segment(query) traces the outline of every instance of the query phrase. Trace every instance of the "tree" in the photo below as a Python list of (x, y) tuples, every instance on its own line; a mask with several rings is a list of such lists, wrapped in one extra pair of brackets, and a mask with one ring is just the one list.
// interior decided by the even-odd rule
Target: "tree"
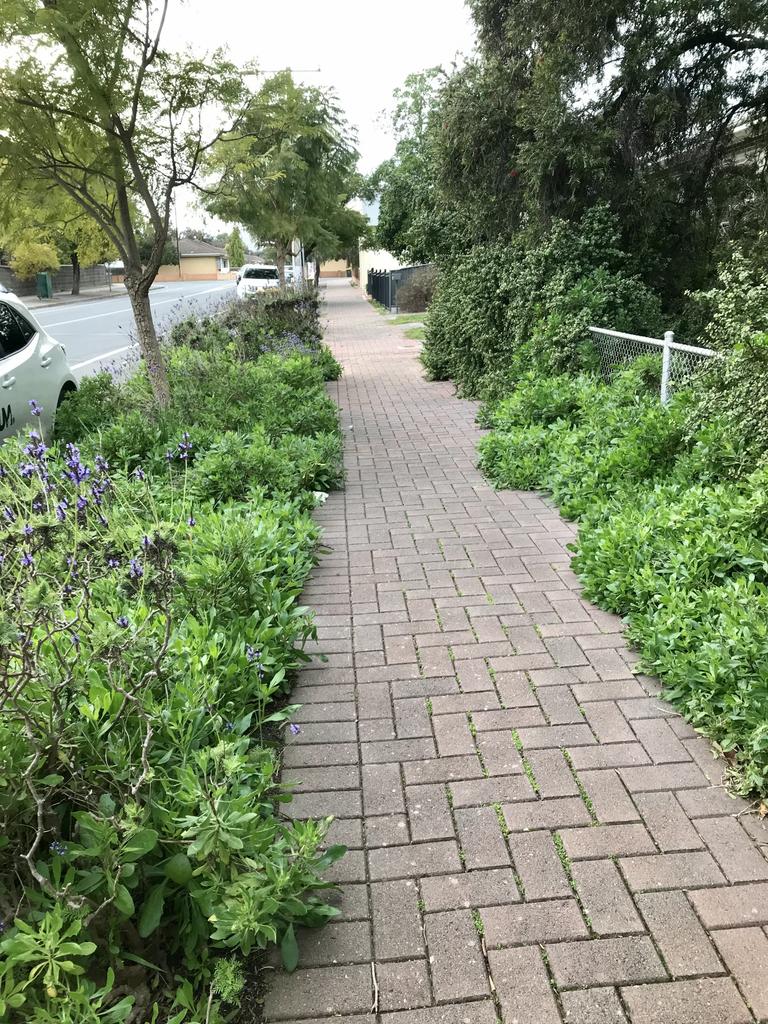
[(483, 244), (525, 237), (535, 246), (560, 218), (575, 223), (598, 204), (607, 204), (621, 222), (622, 247), (633, 254), (644, 277), (676, 308), (688, 290), (708, 284), (728, 240), (764, 247), (768, 190), (768, 59), (768, 25), (764, 0), (657, 0), (642, 4), (619, 0), (600, 0), (584, 5), (545, 0), (534, 4), (510, 0), (470, 0), (480, 42), (478, 56), (448, 76), (436, 70), (411, 76), (395, 95), (396, 154), (373, 175), (371, 186), (380, 196), (378, 242), (405, 260), (444, 259)]
[(14, 248), (9, 264), (14, 273), (22, 280), (32, 278), (39, 272), (58, 269), (59, 259), (55, 248), (47, 243), (28, 241), (20, 241)]
[(181, 232), (181, 237), (206, 242), (210, 244), (220, 245), (224, 246), (228, 238), (228, 233), (222, 232), (215, 234), (199, 228), (184, 228)]
[[(763, 0), (658, 0), (643, 4), (602, 0), (586, 5), (569, 5), (550, 0), (535, 4), (498, 0), (470, 0), (480, 39), (480, 58), (453, 77), (441, 95), (435, 182), (445, 200), (464, 206), (473, 237), (488, 240), (524, 229), (536, 235), (546, 232), (556, 218), (576, 219), (603, 200), (619, 215), (625, 248), (637, 254), (646, 277), (674, 303), (686, 290), (709, 280), (729, 229), (746, 230), (764, 217), (766, 191), (764, 118), (768, 109), (768, 25)], [(734, 129), (750, 134), (756, 159), (734, 160)]]
[[(222, 124), (221, 108), (232, 111), (241, 97), (241, 73), (218, 52), (208, 60), (167, 53), (160, 45), (169, 0), (5, 0), (0, 40), (11, 47), (0, 74), (0, 159), (17, 175), (59, 187), (95, 221), (118, 252), (125, 266), (125, 281), (135, 318), (139, 342), (158, 404), (166, 407), (170, 400), (166, 372), (150, 308), (149, 290), (163, 259), (174, 189), (195, 182), (203, 155), (223, 131), (207, 135), (205, 109), (209, 103), (218, 106), (217, 123)], [(142, 255), (138, 234), (142, 220), (146, 220), (151, 240), (149, 252)]]
[(401, 88), (395, 90), (391, 122), (397, 142), (394, 156), (380, 165), (367, 180), (368, 193), (379, 198), (379, 211), (374, 243), (406, 262), (423, 263), (454, 250), (465, 248), (467, 241), (463, 223), (438, 187), (438, 165), (436, 159), (436, 145), (440, 129), (441, 96), (450, 78), (442, 68), (436, 67), (408, 76)]
[(208, 168), (218, 176), (218, 186), (205, 202), (210, 212), (228, 221), (239, 223), (260, 240), (274, 244), (281, 284), (285, 284), (285, 264), (295, 238), (300, 238), (311, 248), (334, 244), (333, 222), (350, 197), (349, 187), (357, 156), (349, 129), (331, 92), (297, 85), (288, 71), (273, 76), (252, 96), (235, 133), (225, 136), (212, 152)]
[(79, 294), (81, 267), (115, 258), (116, 250), (97, 223), (62, 189), (50, 184), (28, 179), (20, 181), (17, 175), (8, 172), (7, 165), (0, 168), (0, 243), (16, 253), (19, 247), (32, 243), (40, 243), (54, 247), (59, 257), (56, 266), (68, 260), (73, 267), (71, 294)]
[[(155, 246), (155, 237), (150, 225), (142, 221), (137, 224), (137, 242), (140, 258), (146, 264), (152, 257)], [(165, 241), (159, 260), (161, 266), (175, 266), (179, 264), (179, 254), (175, 239), (169, 235)]]
[(328, 260), (344, 259), (353, 267), (359, 267), (359, 251), (361, 243), (370, 240), (370, 230), (366, 217), (357, 211), (345, 205), (337, 208), (328, 218), (322, 238), (316, 241), (313, 237), (305, 238), (305, 255), (308, 260), (313, 260), (315, 265), (315, 285), (319, 284), (320, 264)]
[(226, 248), (231, 267), (240, 267), (245, 261), (245, 249), (239, 229), (235, 225), (226, 243)]

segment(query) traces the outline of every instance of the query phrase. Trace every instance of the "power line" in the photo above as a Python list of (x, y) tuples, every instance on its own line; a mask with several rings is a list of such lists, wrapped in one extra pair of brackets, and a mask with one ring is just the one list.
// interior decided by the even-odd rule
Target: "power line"
[(268, 69), (251, 72), (243, 72), (242, 77), (257, 77), (268, 74), (275, 74), (286, 71), (293, 73), (321, 73), (322, 69), (318, 67), (309, 69), (299, 69), (287, 67), (276, 69)]

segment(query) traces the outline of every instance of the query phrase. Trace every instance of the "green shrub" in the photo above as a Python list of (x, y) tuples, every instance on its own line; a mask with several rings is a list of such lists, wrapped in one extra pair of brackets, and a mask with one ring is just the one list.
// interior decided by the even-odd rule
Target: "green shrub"
[(257, 427), (249, 435), (233, 433), (224, 434), (196, 461), (190, 472), (189, 486), (200, 499), (221, 502), (242, 500), (255, 486), (269, 496), (298, 497), (304, 492), (331, 489), (340, 483), (340, 440), (337, 432), (308, 437), (287, 433), (273, 444), (263, 427)]
[(327, 346), (323, 345), (319, 348), (316, 358), (316, 362), (322, 374), (325, 381), (337, 381), (341, 376), (343, 371), (340, 363), (336, 360), (331, 351)]
[[(167, 350), (171, 406), (158, 412), (144, 371), (118, 386), (104, 375), (85, 382), (57, 420), (58, 443), (47, 449), (38, 435), (5, 444), (0, 455), (0, 758), (0, 1019), (63, 1024), (125, 1024), (136, 1020), (223, 1024), (243, 987), (240, 958), (278, 942), (289, 970), (297, 964), (296, 926), (317, 926), (338, 912), (325, 903), (323, 872), (345, 851), (323, 847), (329, 821), (291, 822), (281, 811), (290, 798), (279, 782), (280, 745), (297, 707), (287, 703), (294, 671), (308, 660), (303, 647), (316, 636), (310, 611), (299, 604), (302, 587), (315, 562), (319, 531), (308, 514), (318, 492), (341, 482), (341, 444), (337, 413), (324, 388), (324, 377), (341, 371), (315, 337), (309, 352), (272, 345), (260, 353), (237, 332), (252, 329), (249, 317), (223, 324), (220, 315), (213, 323), (184, 324)], [(261, 309), (258, 329), (277, 334), (291, 317), (317, 323), (317, 303), (302, 311), (281, 298)]]
[(690, 412), (689, 423), (691, 432), (696, 433), (714, 416), (719, 417), (721, 430), (728, 444), (742, 451), (744, 464), (754, 466), (764, 463), (768, 455), (768, 290), (764, 269), (749, 261), (736, 249), (729, 260), (720, 267), (718, 285), (710, 291), (692, 296), (708, 319), (702, 342), (720, 352), (724, 358), (709, 360), (696, 380), (697, 399)]
[(743, 794), (768, 790), (768, 727), (765, 720), (768, 683), (768, 471), (762, 468), (746, 476), (742, 451), (729, 434), (730, 420), (711, 418), (696, 431), (689, 429), (693, 398), (681, 392), (666, 409), (657, 401), (658, 360), (645, 357), (606, 384), (590, 376), (522, 377), (509, 397), (486, 406), (485, 416), (493, 431), (480, 441), (480, 465), (498, 486), (549, 489), (565, 514), (580, 519), (579, 541), (573, 567), (584, 583), (586, 597), (629, 621), (629, 635), (639, 649), (644, 668), (661, 676), (667, 696), (728, 755), (736, 786)]
[(436, 379), (454, 378), (461, 394), (478, 395), (488, 374), (510, 373), (513, 380), (533, 367), (544, 373), (571, 371), (589, 364), (593, 354), (586, 329), (594, 320), (617, 329), (648, 334), (660, 327), (660, 305), (657, 297), (644, 286), (635, 273), (630, 256), (619, 249), (617, 221), (604, 207), (596, 207), (575, 224), (557, 221), (547, 236), (532, 240), (519, 235), (511, 244), (479, 245), (442, 268), (430, 315), (422, 358), (429, 377)]
[(417, 269), (412, 272), (405, 283), (397, 289), (397, 302), (398, 310), (402, 313), (409, 313), (424, 312), (428, 310), (433, 299), (437, 282), (438, 272), (436, 266), (425, 266)]
[(77, 440), (85, 434), (90, 433), (115, 420), (124, 408), (120, 389), (109, 373), (103, 372), (84, 378), (76, 391), (69, 392), (56, 413), (56, 437), (64, 442)]

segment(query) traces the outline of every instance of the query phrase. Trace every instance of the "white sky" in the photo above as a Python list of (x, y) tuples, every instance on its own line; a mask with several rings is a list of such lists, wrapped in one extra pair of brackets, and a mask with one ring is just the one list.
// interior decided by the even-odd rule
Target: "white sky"
[[(288, 66), (295, 69), (321, 68), (320, 74), (294, 74), (297, 79), (313, 85), (334, 87), (350, 123), (357, 128), (361, 171), (366, 174), (391, 155), (394, 144), (386, 124), (380, 122), (381, 111), (391, 106), (392, 94), (408, 74), (437, 65), (446, 67), (474, 49), (474, 28), (463, 0), (372, 0), (344, 5), (312, 0), (190, 0), (184, 3), (172, 0), (165, 38), (166, 48), (173, 49), (189, 45), (199, 54), (224, 45), (235, 62), (255, 61), (265, 71), (275, 71)], [(188, 197), (179, 197), (179, 228), (207, 225), (217, 230), (211, 219), (191, 208)]]

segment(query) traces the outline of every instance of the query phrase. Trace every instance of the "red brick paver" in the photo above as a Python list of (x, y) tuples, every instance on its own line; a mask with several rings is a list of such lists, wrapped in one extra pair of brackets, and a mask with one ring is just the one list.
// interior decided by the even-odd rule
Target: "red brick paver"
[(286, 752), (284, 780), (296, 782), (296, 816), (336, 814), (329, 838), (350, 848), (330, 874), (341, 886), (338, 921), (301, 939), (303, 959), (294, 977), (276, 972), (265, 1002), (265, 1020), (391, 1024), (610, 1024), (738, 1024), (768, 1019), (768, 830), (721, 786), (721, 767), (691, 730), (658, 696), (658, 682), (634, 673), (619, 621), (582, 600), (566, 547), (576, 532), (540, 494), (493, 490), (476, 468), (475, 404), (454, 398), (451, 385), (424, 381), (417, 348), (344, 282), (327, 289), (328, 339), (345, 372), (333, 387), (345, 436), (347, 485), (318, 512), (328, 550), (304, 596), (318, 611), (318, 650), (329, 657), (303, 672), (295, 692), (301, 729)]

